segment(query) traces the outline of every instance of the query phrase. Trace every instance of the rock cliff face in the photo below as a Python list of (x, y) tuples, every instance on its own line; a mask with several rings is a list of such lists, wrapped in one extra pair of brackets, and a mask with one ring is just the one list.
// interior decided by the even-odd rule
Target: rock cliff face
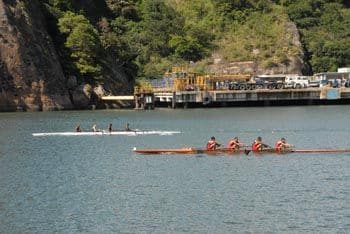
[(208, 68), (209, 73), (218, 73), (235, 74), (239, 73), (262, 74), (302, 74), (305, 70), (307, 73), (307, 68), (304, 62), (304, 53), (302, 47), (298, 30), (296, 26), (293, 22), (287, 22), (285, 26), (286, 33), (291, 34), (291, 43), (299, 50), (298, 55), (294, 56), (288, 56), (288, 60), (283, 64), (278, 64), (272, 67), (265, 67), (257, 61), (249, 61), (235, 62), (225, 61), (219, 53), (213, 53), (211, 58), (212, 64)]
[(44, 19), (36, 1), (5, 0), (0, 0), (0, 111), (29, 110), (59, 110), (72, 108), (72, 104), (66, 88), (66, 79), (63, 73), (55, 50), (52, 41), (47, 32), (44, 23)]

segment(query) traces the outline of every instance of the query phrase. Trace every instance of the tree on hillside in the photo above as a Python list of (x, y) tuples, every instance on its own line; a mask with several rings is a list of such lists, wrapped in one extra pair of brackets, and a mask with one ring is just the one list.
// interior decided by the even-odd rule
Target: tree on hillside
[(73, 9), (73, 7), (72, 0), (52, 0), (52, 5), (57, 8), (63, 11), (68, 11), (68, 10), (72, 11)]
[(115, 15), (119, 17), (121, 16), (126, 19), (137, 21), (140, 21), (137, 10), (135, 7), (135, 1), (129, 0), (122, 1), (118, 0), (106, 0), (106, 2), (110, 9)]
[(252, 0), (219, 0), (215, 1), (215, 3), (218, 8), (218, 10), (222, 11), (223, 13), (227, 12), (226, 13), (232, 12), (234, 10), (245, 10), (248, 8), (252, 8), (253, 6)]
[(180, 33), (182, 32), (183, 20), (181, 16), (172, 8), (168, 6), (161, 0), (146, 0), (141, 2), (140, 9), (142, 17), (141, 27), (143, 31), (143, 37), (142, 41), (148, 44), (148, 46), (152, 51), (157, 53), (162, 56), (166, 56), (169, 55), (170, 49), (168, 45), (168, 42), (170, 38), (170, 35)]
[(315, 1), (311, 0), (296, 0), (298, 1), (288, 2), (287, 11), (290, 17), (298, 26), (301, 33), (302, 39), (306, 53), (306, 58), (309, 62), (312, 68), (313, 72), (317, 72), (336, 71), (338, 67), (350, 66), (350, 10), (345, 8), (341, 3), (343, 1), (337, 0), (332, 1), (320, 0)]
[(170, 47), (174, 49), (175, 56), (183, 59), (189, 61), (197, 61), (202, 58), (203, 58), (202, 50), (203, 50), (202, 46), (199, 41), (195, 38), (188, 36), (183, 37), (181, 36), (173, 36), (169, 42)]
[[(183, 19), (174, 9), (167, 5), (161, 0), (144, 0), (137, 7), (140, 18), (140, 21), (128, 21), (123, 25), (119, 24), (119, 29), (126, 27), (125, 35), (123, 35), (124, 40), (128, 43), (132, 51), (137, 52), (136, 62), (140, 68), (141, 73), (138, 74), (139, 77), (144, 77), (153, 76), (154, 73), (148, 74), (146, 71), (151, 69), (143, 69), (147, 66), (150, 67), (149, 63), (151, 64), (155, 62), (159, 63), (159, 60), (171, 56), (172, 50), (169, 44), (169, 41), (173, 35), (183, 34)], [(159, 68), (159, 66), (150, 66), (155, 67)]]
[(101, 67), (98, 62), (98, 55), (100, 51), (101, 47), (99, 36), (97, 31), (83, 15), (76, 14), (72, 12), (66, 12), (63, 17), (59, 19), (58, 25), (61, 32), (67, 35), (67, 38), (65, 44), (71, 51), (71, 56), (74, 60), (75, 65), (79, 70), (82, 75), (88, 75), (99, 76), (101, 72)]

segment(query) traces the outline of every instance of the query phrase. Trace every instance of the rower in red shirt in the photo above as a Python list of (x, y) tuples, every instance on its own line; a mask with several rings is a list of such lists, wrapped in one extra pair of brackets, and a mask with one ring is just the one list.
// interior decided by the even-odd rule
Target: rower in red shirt
[(228, 149), (232, 149), (237, 150), (241, 147), (245, 146), (244, 145), (243, 143), (239, 141), (238, 137), (234, 137), (234, 138), (230, 140), (227, 146)]
[(294, 146), (290, 144), (288, 143), (287, 143), (285, 138), (282, 138), (276, 142), (275, 147), (276, 151), (279, 152), (283, 151), (291, 147), (292, 147)]
[(213, 136), (208, 142), (206, 146), (206, 149), (209, 150), (215, 150), (216, 148), (221, 146), (221, 144), (217, 143), (215, 137)]
[(260, 137), (257, 137), (257, 138), (252, 145), (252, 151), (257, 152), (261, 151), (265, 148), (271, 148), (270, 146), (262, 142), (262, 137), (258, 136)]

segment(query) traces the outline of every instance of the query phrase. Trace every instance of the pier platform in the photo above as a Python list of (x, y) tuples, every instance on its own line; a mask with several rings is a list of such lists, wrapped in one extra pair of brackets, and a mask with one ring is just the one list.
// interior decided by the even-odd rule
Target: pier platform
[(268, 89), (246, 90), (223, 90), (201, 91), (188, 91), (166, 92), (155, 92), (154, 95), (155, 100), (154, 101), (155, 106), (168, 107), (174, 108), (181, 107), (188, 108), (186, 107), (217, 106), (238, 106), (265, 105), (263, 106), (272, 105), (286, 105), (329, 104), (337, 104), (350, 103), (350, 88), (334, 88), (324, 87), (322, 88), (287, 89), (274, 89), (272, 90)]
[(340, 104), (350, 104), (350, 88), (336, 88), (325, 87), (321, 88), (287, 89), (271, 89), (241, 90), (215, 90), (205, 91), (201, 90), (195, 91), (182, 91), (158, 90), (134, 93), (134, 96), (107, 96), (102, 98), (102, 101), (109, 105), (114, 102), (119, 101), (126, 101), (134, 104), (135, 109), (153, 109), (157, 107), (182, 108), (199, 107), (215, 107), (238, 106), (259, 106), (282, 105), (295, 105)]

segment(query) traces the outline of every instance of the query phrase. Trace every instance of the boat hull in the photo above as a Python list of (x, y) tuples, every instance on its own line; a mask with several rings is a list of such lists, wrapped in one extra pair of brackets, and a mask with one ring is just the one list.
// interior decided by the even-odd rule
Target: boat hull
[(141, 150), (134, 149), (133, 151), (137, 153), (146, 154), (194, 154), (198, 153), (196, 149), (190, 148), (180, 148), (178, 149), (139, 149)]
[(136, 130), (138, 131), (114, 131), (110, 132), (106, 131), (92, 132), (57, 132), (37, 133), (32, 133), (32, 135), (36, 137), (53, 136), (92, 136), (111, 135), (123, 135), (127, 136), (144, 135), (172, 135), (182, 133), (178, 131), (152, 131), (154, 130), (146, 131), (142, 131)]
[(212, 150), (193, 148), (189, 148), (169, 149), (138, 149), (134, 148), (133, 151), (137, 153), (144, 154), (206, 154), (210, 155), (231, 154), (248, 154), (252, 151), (248, 149), (241, 149), (237, 150), (229, 149), (220, 149)]
[(194, 148), (162, 149), (137, 149), (135, 148), (132, 150), (136, 153), (145, 154), (151, 154), (155, 155), (160, 154), (197, 154), (220, 155), (226, 154), (230, 155), (241, 154), (247, 155), (251, 153), (256, 155), (265, 154), (278, 154), (301, 153), (350, 153), (350, 149), (289, 149), (281, 151), (277, 151), (276, 149), (265, 149), (261, 151), (253, 151), (250, 149), (241, 149), (237, 150), (227, 149), (222, 149), (210, 150)]

